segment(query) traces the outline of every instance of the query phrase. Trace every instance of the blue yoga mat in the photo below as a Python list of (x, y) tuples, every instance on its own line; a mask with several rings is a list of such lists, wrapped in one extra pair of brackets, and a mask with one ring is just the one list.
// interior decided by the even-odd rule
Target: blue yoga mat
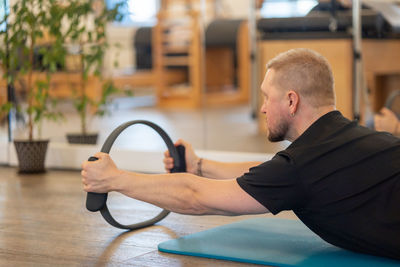
[(158, 249), (163, 252), (186, 255), (243, 262), (276, 266), (305, 266), (309, 267), (318, 266), (353, 267), (358, 266), (362, 267), (373, 266), (400, 266), (400, 261), (351, 252), (328, 244), (307, 228), (304, 224), (297, 220), (288, 220), (273, 218), (254, 218), (218, 227), (176, 239), (164, 242), (159, 244)]

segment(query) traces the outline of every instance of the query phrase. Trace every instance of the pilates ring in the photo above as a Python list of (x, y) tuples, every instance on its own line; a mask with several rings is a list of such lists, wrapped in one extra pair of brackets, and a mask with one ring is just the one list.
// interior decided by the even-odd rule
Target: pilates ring
[[(174, 166), (171, 170), (171, 172), (185, 172), (186, 170), (185, 156), (184, 155), (185, 151), (184, 146), (179, 146), (175, 147), (171, 139), (164, 130), (157, 125), (149, 121), (143, 120), (133, 120), (125, 123), (116, 128), (108, 137), (101, 148), (101, 152), (109, 153), (114, 142), (121, 132), (130, 126), (137, 124), (143, 124), (148, 126), (157, 132), (161, 136), (167, 147), (171, 156), (174, 160)], [(124, 225), (117, 222), (112, 216), (107, 207), (107, 201), (108, 193), (101, 193), (87, 192), (86, 207), (89, 211), (95, 212), (99, 211), (105, 220), (112, 226), (122, 229), (133, 230), (153, 225), (166, 217), (171, 212), (164, 209), (155, 217), (145, 221), (129, 225)], [(91, 157), (87, 161), (95, 161), (99, 158)]]

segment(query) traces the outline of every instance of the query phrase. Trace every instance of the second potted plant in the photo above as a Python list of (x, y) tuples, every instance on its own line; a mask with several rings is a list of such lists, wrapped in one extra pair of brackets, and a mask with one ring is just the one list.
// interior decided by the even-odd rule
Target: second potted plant
[[(70, 26), (68, 32), (68, 42), (75, 47), (76, 53), (79, 59), (80, 66), (78, 69), (80, 80), (79, 84), (73, 88), (74, 106), (80, 118), (80, 133), (67, 133), (67, 139), (69, 143), (80, 144), (96, 144), (98, 133), (89, 133), (87, 125), (89, 116), (102, 116), (107, 113), (107, 106), (110, 100), (110, 96), (121, 91), (115, 87), (111, 79), (106, 80), (102, 78), (103, 71), (102, 71), (105, 54), (110, 45), (107, 39), (106, 28), (108, 23), (122, 18), (121, 14), (118, 12), (122, 2), (116, 5), (111, 9), (107, 8), (104, 3), (94, 0), (75, 0), (70, 2), (66, 9)], [(101, 91), (95, 99), (89, 90)]]

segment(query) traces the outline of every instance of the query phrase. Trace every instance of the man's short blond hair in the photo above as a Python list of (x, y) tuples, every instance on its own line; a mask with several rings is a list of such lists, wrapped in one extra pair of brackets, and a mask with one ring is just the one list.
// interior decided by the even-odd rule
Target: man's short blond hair
[(321, 55), (313, 50), (302, 48), (296, 48), (280, 54), (268, 62), (267, 69), (273, 69), (275, 72), (273, 83), (283, 90), (294, 90), (309, 101), (307, 102), (314, 107), (318, 107), (330, 105), (335, 105), (334, 81), (331, 68), (327, 60)]

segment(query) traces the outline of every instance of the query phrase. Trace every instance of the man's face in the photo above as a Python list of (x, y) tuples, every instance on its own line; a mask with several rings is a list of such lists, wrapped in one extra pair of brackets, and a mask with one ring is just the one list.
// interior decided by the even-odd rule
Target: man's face
[(268, 139), (272, 142), (276, 142), (285, 140), (286, 135), (288, 131), (289, 125), (287, 117), (287, 112), (284, 112), (284, 92), (278, 88), (276, 86), (273, 82), (273, 80), (275, 73), (274, 69), (269, 69), (266, 74), (263, 82), (261, 86), (261, 92), (264, 98), (264, 101), (260, 111), (266, 116), (266, 121), (268, 132)]

